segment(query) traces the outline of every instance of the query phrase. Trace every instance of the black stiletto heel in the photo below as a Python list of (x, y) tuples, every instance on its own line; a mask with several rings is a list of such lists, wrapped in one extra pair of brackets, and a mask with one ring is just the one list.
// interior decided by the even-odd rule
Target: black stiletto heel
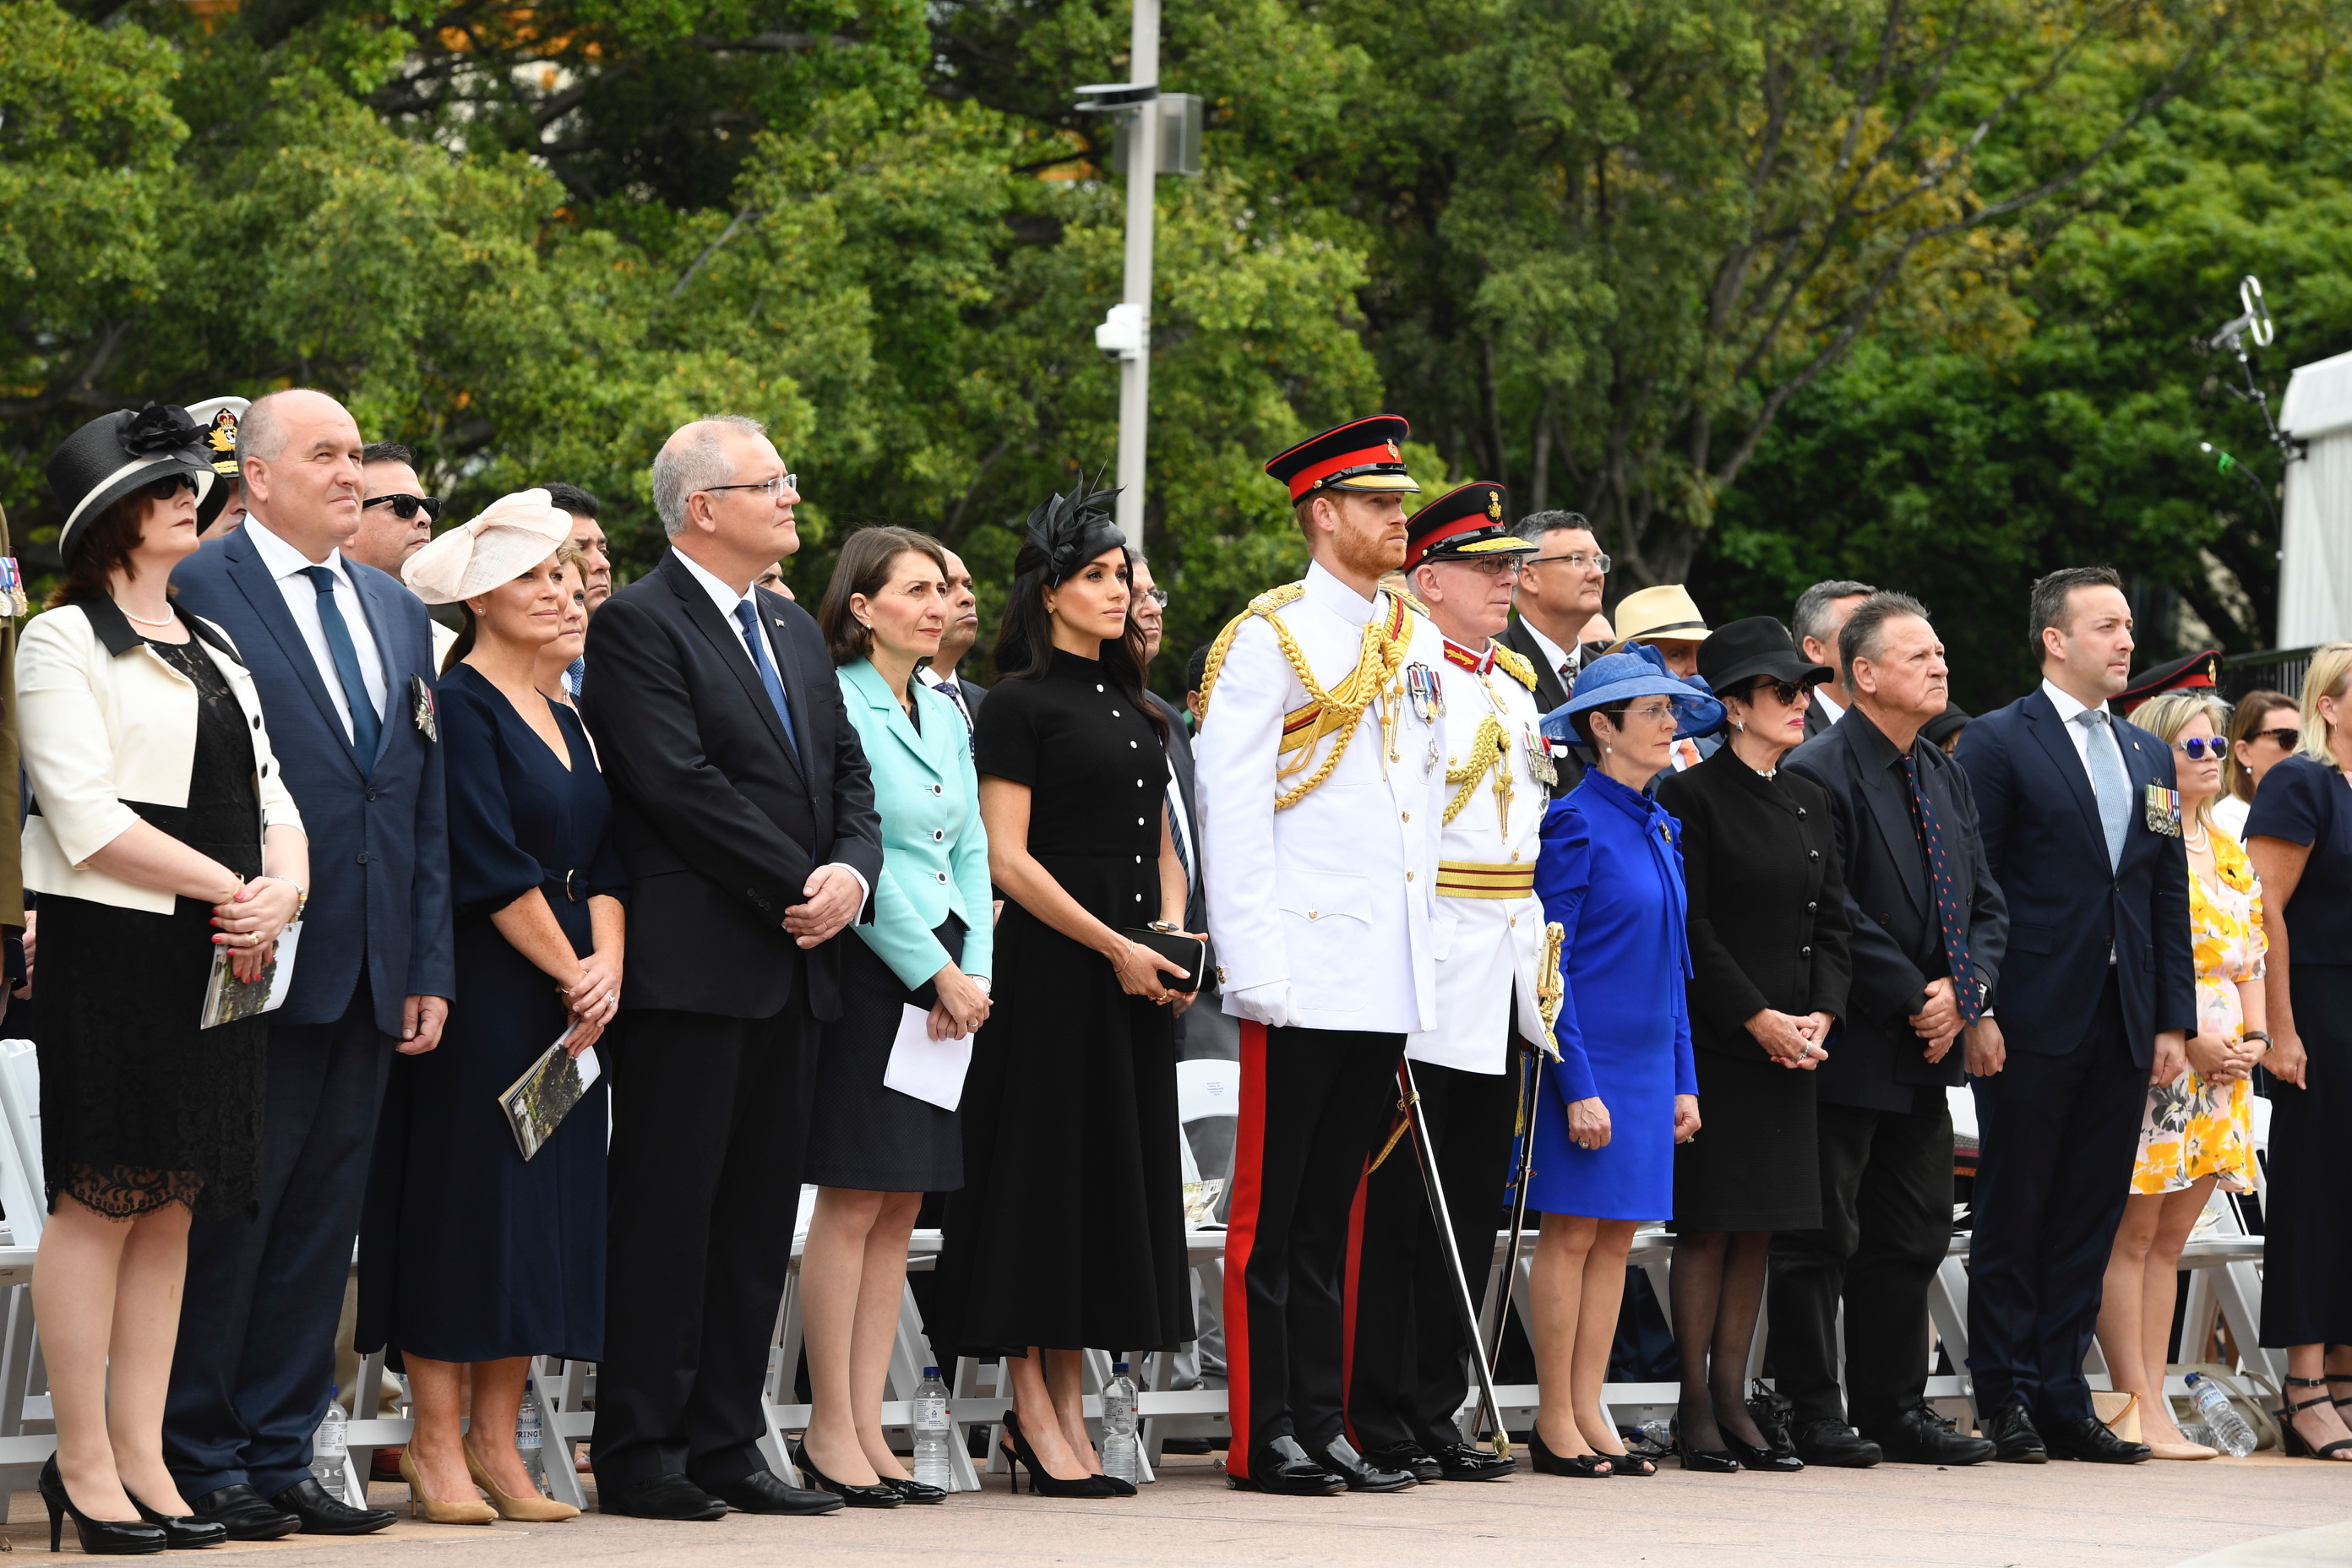
[(794, 1465), (802, 1470), (814, 1488), (840, 1496), (847, 1506), (886, 1509), (898, 1507), (901, 1501), (900, 1494), (887, 1484), (866, 1485), (835, 1481), (818, 1469), (808, 1458), (804, 1439), (793, 1449), (791, 1457)]
[(144, 1554), (164, 1551), (169, 1543), (164, 1529), (143, 1519), (136, 1521), (97, 1520), (84, 1514), (70, 1500), (53, 1453), (38, 1475), (37, 1489), (47, 1505), (50, 1522), (52, 1552), (60, 1551), (64, 1519), (71, 1518), (81, 1550), (88, 1554)]
[(1003, 1419), (1005, 1433), (1013, 1447), (999, 1450), (1005, 1453), (1013, 1480), (1013, 1491), (1018, 1494), (1018, 1470), (1012, 1468), (1015, 1464), (1028, 1468), (1031, 1494), (1053, 1497), (1098, 1499), (1118, 1495), (1106, 1477), (1092, 1474), (1073, 1480), (1054, 1477), (1041, 1463), (1020, 1430), (1016, 1411), (1006, 1410)]
[(222, 1544), (229, 1539), (226, 1526), (221, 1522), (193, 1515), (176, 1516), (164, 1514), (151, 1508), (126, 1489), (126, 1493), (142, 1520), (163, 1530), (168, 1548), (173, 1550), (202, 1549)]

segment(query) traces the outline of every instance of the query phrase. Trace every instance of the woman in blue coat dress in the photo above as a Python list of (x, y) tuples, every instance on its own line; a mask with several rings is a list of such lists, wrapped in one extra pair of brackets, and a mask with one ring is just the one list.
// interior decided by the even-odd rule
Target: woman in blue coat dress
[(1587, 1477), (1654, 1473), (1652, 1461), (1628, 1456), (1602, 1414), (1600, 1396), (1615, 1333), (1629, 1248), (1638, 1222), (1672, 1217), (1675, 1145), (1697, 1132), (1699, 1118), (1685, 984), (1689, 970), (1679, 824), (1645, 793), (1653, 779), (1669, 765), (1674, 740), (1716, 727), (1721, 705), (1630, 653), (1601, 658), (1584, 669), (1572, 700), (1545, 720), (1546, 732), (1563, 739), (1569, 730), (1598, 760), (1579, 786), (1549, 808), (1536, 879), (1548, 921), (1561, 926), (1564, 1004), (1554, 1031), (1561, 1057), (1536, 1106), (1529, 1206), (1544, 1215), (1531, 1277), (1529, 1331), (1542, 1396), (1531, 1452), (1539, 1471)]

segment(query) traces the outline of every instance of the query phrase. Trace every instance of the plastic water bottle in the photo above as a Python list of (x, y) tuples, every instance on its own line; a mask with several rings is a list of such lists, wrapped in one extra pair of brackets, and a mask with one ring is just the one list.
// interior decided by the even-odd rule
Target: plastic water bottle
[(345, 1496), (345, 1475), (348, 1460), (347, 1417), (339, 1402), (340, 1387), (331, 1390), (330, 1405), (314, 1434), (311, 1472), (322, 1489), (339, 1500)]
[(538, 1399), (534, 1391), (527, 1383), (518, 1410), (515, 1442), (519, 1454), (537, 1489), (543, 1495), (548, 1491), (544, 1464), (544, 1426)]
[(953, 1483), (950, 1449), (952, 1436), (949, 1417), (949, 1392), (936, 1366), (927, 1366), (912, 1402), (912, 1479), (922, 1484), (952, 1490)]
[(2196, 1407), (2212, 1434), (2213, 1445), (2232, 1457), (2244, 1458), (2255, 1449), (2257, 1438), (2246, 1421), (2234, 1407), (2223, 1389), (2200, 1373), (2191, 1373), (2185, 1379)]
[(1137, 1437), (1137, 1388), (1129, 1373), (1129, 1363), (1121, 1360), (1114, 1363), (1112, 1379), (1106, 1384), (1101, 1397), (1104, 1473), (1134, 1485), (1141, 1481), (1139, 1447)]

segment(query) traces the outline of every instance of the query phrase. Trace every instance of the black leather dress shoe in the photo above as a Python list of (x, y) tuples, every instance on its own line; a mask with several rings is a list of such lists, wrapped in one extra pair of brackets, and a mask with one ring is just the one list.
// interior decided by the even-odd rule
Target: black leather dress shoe
[(1342, 1479), (1349, 1490), (1381, 1493), (1401, 1491), (1418, 1484), (1413, 1475), (1406, 1470), (1384, 1468), (1364, 1458), (1343, 1436), (1331, 1439), (1316, 1458), (1325, 1468)]
[(1982, 1435), (1995, 1445), (1995, 1458), (2001, 1463), (2045, 1464), (2049, 1457), (2047, 1447), (2025, 1405), (2012, 1402), (1983, 1420)]
[[(1436, 1468), (1438, 1477), (1450, 1481), (1489, 1481), (1501, 1479), (1517, 1473), (1520, 1468), (1516, 1458), (1501, 1456), (1473, 1444), (1456, 1443), (1440, 1449), (1429, 1458)], [(1416, 1479), (1433, 1479), (1416, 1473)]]
[(299, 1520), (299, 1532), (316, 1535), (347, 1536), (372, 1533), (394, 1523), (397, 1516), (393, 1510), (356, 1508), (328, 1493), (314, 1478), (307, 1478), (269, 1499), (269, 1506)]
[(1841, 1421), (1822, 1419), (1803, 1424), (1795, 1434), (1793, 1446), (1796, 1455), (1806, 1466), (1824, 1468), (1869, 1468), (1880, 1463), (1884, 1456), (1879, 1445), (1864, 1437)]
[(1893, 1424), (1875, 1429), (1869, 1435), (1890, 1462), (1969, 1467), (1993, 1458), (1997, 1445), (1986, 1438), (1960, 1433), (1952, 1421), (1924, 1402), (1901, 1415)]
[(299, 1517), (272, 1507), (249, 1485), (236, 1483), (190, 1500), (194, 1515), (224, 1525), (231, 1541), (253, 1542), (280, 1539), (302, 1527)]
[(2052, 1421), (2045, 1440), (2048, 1453), (2053, 1458), (2106, 1464), (2136, 1464), (2150, 1459), (2153, 1451), (2147, 1444), (2125, 1440), (2094, 1415)]
[(1363, 1453), (1363, 1459), (1377, 1468), (1407, 1472), (1417, 1481), (1434, 1481), (1442, 1479), (1443, 1471), (1438, 1460), (1416, 1444), (1406, 1443)]
[[(814, 1515), (833, 1512), (845, 1506), (845, 1500), (830, 1491), (799, 1489), (788, 1485), (772, 1470), (759, 1469), (733, 1481), (704, 1485), (702, 1489), (740, 1512), (762, 1514)], [(895, 1493), (890, 1495), (893, 1505), (897, 1500)]]
[(1227, 1475), (1229, 1486), (1238, 1489), (1251, 1489), (1277, 1495), (1335, 1496), (1347, 1489), (1345, 1481), (1308, 1456), (1294, 1436), (1282, 1436), (1250, 1458), (1248, 1476)]
[(723, 1518), (728, 1511), (727, 1502), (692, 1483), (684, 1474), (673, 1472), (634, 1483), (607, 1483), (599, 1478), (598, 1504), (600, 1512), (656, 1520), (709, 1521)]

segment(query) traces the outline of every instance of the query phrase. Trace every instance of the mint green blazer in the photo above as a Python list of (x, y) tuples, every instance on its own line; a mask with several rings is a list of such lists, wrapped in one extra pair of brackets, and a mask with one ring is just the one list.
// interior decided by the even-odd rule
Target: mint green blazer
[(912, 687), (922, 725), (919, 732), (877, 670), (863, 658), (836, 669), (847, 717), (857, 731), (869, 766), (885, 851), (881, 879), (874, 890), (871, 922), (852, 928), (910, 990), (930, 980), (950, 958), (932, 931), (953, 912), (967, 927), (959, 967), (969, 975), (990, 976), (992, 944), (992, 896), (969, 730), (951, 701), (915, 681)]

